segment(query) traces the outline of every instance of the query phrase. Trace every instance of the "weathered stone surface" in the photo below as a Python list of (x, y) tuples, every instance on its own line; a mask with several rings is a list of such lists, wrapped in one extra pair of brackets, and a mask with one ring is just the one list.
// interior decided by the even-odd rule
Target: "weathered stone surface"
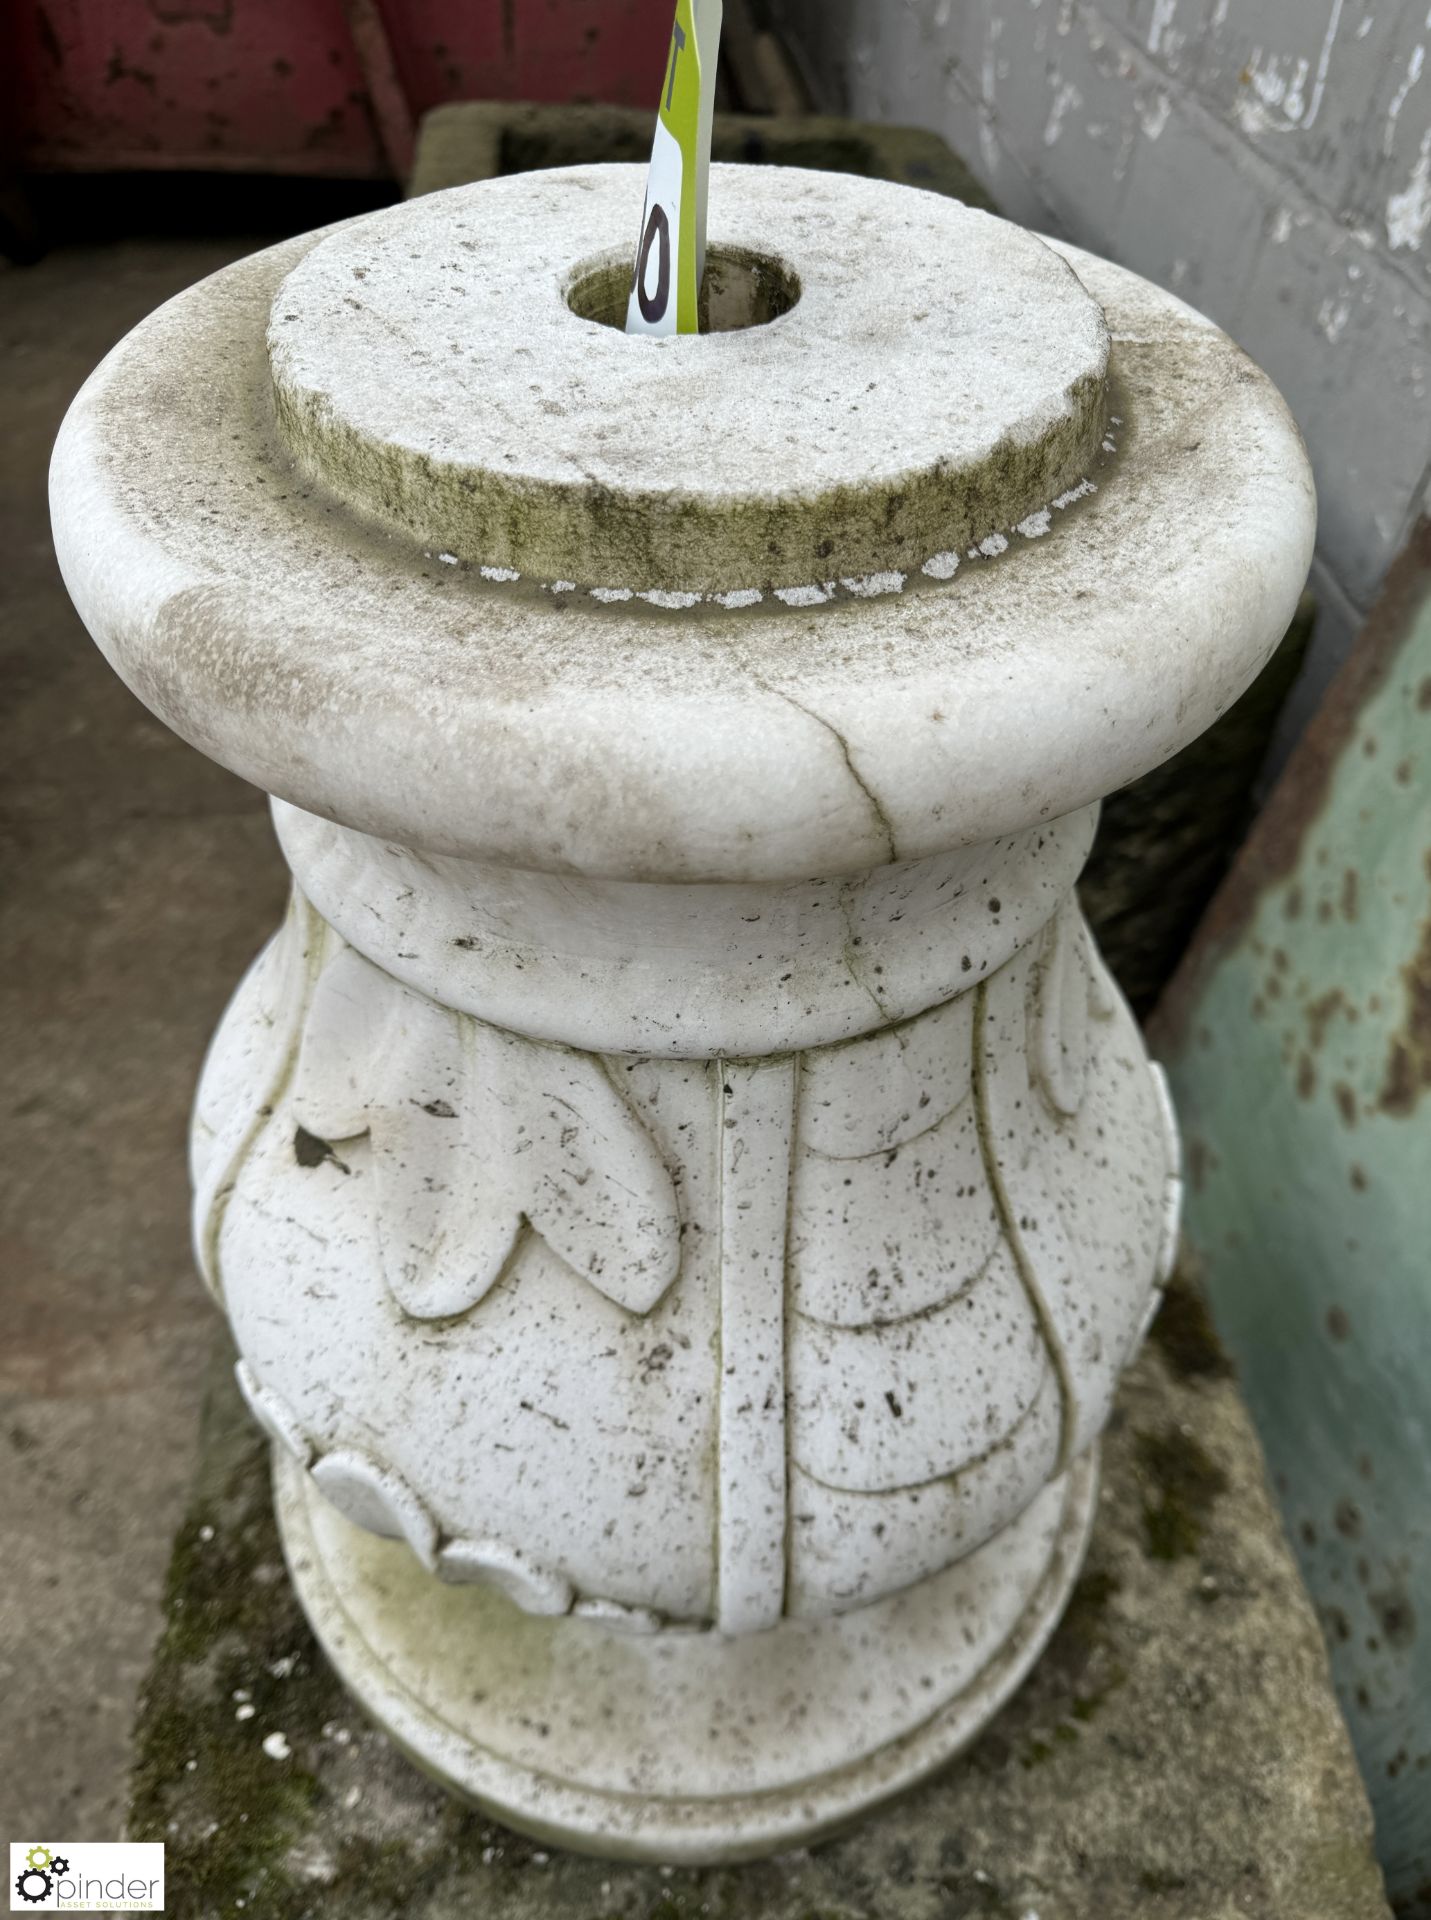
[(216, 1361), (198, 1480), (171, 1567), (167, 1627), (141, 1707), (130, 1834), (168, 1841), (169, 1912), (178, 1920), (212, 1920), (244, 1909), (272, 1920), (486, 1917), (490, 1920), (678, 1920), (759, 1914), (765, 1920), (1109, 1920), (1232, 1920), (1381, 1920), (1387, 1912), (1371, 1850), (1370, 1816), (1329, 1687), (1321, 1641), (1270, 1505), (1255, 1439), (1197, 1296), (1177, 1281), (1142, 1358), (1126, 1378), (1105, 1447), (1105, 1482), (1092, 1551), (1070, 1610), (1033, 1677), (968, 1757), (841, 1840), (746, 1867), (702, 1870), (620, 1867), (545, 1849), (454, 1803), (364, 1723), (315, 1648), (283, 1571), (271, 1509), (267, 1448), (237, 1402), (227, 1350)]
[[(1110, 265), (1067, 248), (1063, 255), (1109, 318), (1123, 441), (1110, 437), (1109, 468), (959, 561), (955, 578), (914, 572), (810, 586), (820, 604), (670, 607), (553, 592), (418, 548), (356, 518), (303, 480), (274, 436), (263, 333), (278, 284), (313, 246), (311, 239), (261, 255), (193, 290), (135, 331), (93, 376), (68, 416), (51, 473), (58, 539), (68, 586), (115, 667), (183, 737), (297, 806), (412, 845), (541, 870), (676, 880), (807, 879), (976, 843), (1068, 812), (1145, 771), (1203, 730), (1247, 685), (1286, 629), (1312, 550), (1313, 499), (1301, 445), (1281, 400), (1233, 344), (1186, 308)], [(621, 249), (640, 174), (609, 168), (542, 176), (556, 195), (583, 177), (606, 188), (604, 244)], [(702, 348), (754, 342), (777, 326), (661, 344)], [(768, 171), (771, 203), (793, 177)]]
[(635, 341), (620, 328), (630, 281), (632, 170), (596, 168), (538, 172), (426, 197), (322, 238), (281, 284), (267, 336), (279, 422), (300, 463), (343, 500), (461, 560), (588, 587), (685, 593), (787, 588), (921, 564), (1016, 525), (1083, 480), (1105, 439), (1109, 337), (1101, 309), (1064, 260), (1032, 234), (946, 198), (846, 176), (721, 166), (712, 169), (712, 280), (730, 281), (715, 328), (696, 337)]
[[(60, 556), (95, 635), (165, 716), (272, 788), (297, 881), (294, 915), (236, 998), (207, 1064), (192, 1143), (199, 1257), (241, 1345), (245, 1396), (291, 1456), (278, 1522), (300, 1600), (352, 1692), (431, 1773), (529, 1831), (657, 1863), (735, 1861), (820, 1837), (967, 1747), (1027, 1671), (1064, 1608), (1093, 1518), (1093, 1445), (1176, 1252), (1177, 1152), (1166, 1100), (1068, 894), (1094, 797), (1197, 733), (1266, 657), (1288, 617), (1310, 550), (1312, 494), (1299, 442), (1274, 392), (1223, 336), (1152, 289), (938, 196), (808, 173), (722, 173), (725, 295), (779, 305), (771, 321), (653, 345), (599, 325), (627, 259), (636, 170), (607, 166), (490, 182), (369, 218), (201, 288), (113, 355), (69, 415), (53, 467)], [(667, 977), (636, 1006), (626, 973), (652, 955)]]
[[(1304, 661), (1317, 609), (1308, 593), (1282, 645), (1254, 684), (1206, 733), (1167, 762), (1103, 802), (1095, 846), (1079, 884), (1080, 899), (1110, 969), (1139, 1015), (1150, 1011), (1252, 819), (1252, 787), (1267, 753), (1277, 717)], [(650, 114), (627, 108), (474, 101), (443, 105), (424, 116), (408, 193), (415, 195), (529, 169), (647, 158)], [(716, 115), (713, 159), (818, 168), (895, 180), (946, 194), (991, 212), (1000, 211), (948, 144), (926, 129), (819, 116)]]

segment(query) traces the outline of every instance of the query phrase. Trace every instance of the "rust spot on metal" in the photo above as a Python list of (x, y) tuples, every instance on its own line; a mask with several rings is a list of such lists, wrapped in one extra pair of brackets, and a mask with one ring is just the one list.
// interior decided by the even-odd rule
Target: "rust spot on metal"
[(1369, 1183), (1365, 1170), (1358, 1163), (1352, 1163), (1350, 1170), (1350, 1183), (1353, 1189), (1359, 1192), (1366, 1191)]
[(1388, 1645), (1396, 1650), (1404, 1649), (1415, 1642), (1417, 1631), (1417, 1616), (1409, 1597), (1401, 1588), (1393, 1588), (1368, 1595)]
[(1387, 1114), (1400, 1119), (1412, 1114), (1423, 1091), (1431, 1084), (1431, 915), (1423, 924), (1416, 954), (1402, 970), (1406, 994), (1406, 1012), (1403, 1026), (1392, 1040), (1378, 1106)]
[(1333, 1515), (1334, 1526), (1339, 1534), (1348, 1539), (1354, 1539), (1360, 1536), (1363, 1524), (1361, 1513), (1354, 1501), (1344, 1498), (1338, 1502)]
[(1345, 1006), (1345, 998), (1340, 988), (1333, 988), (1308, 1004), (1305, 1011), (1309, 1032), (1309, 1045), (1314, 1052), (1321, 1050), (1331, 1021)]
[(1298, 1097), (1307, 1100), (1315, 1094), (1317, 1083), (1316, 1068), (1309, 1053), (1303, 1052), (1298, 1058), (1295, 1086)]
[[(1367, 702), (1388, 678), (1423, 599), (1431, 565), (1431, 520), (1422, 519), (1390, 574), (1381, 599), (1298, 746), (1228, 876), (1208, 910), (1185, 957), (1148, 1026), (1158, 1051), (1175, 1055), (1185, 1046), (1186, 1024), (1197, 1007), (1204, 984), (1222, 956), (1238, 942), (1273, 884), (1293, 880), (1309, 831), (1322, 814), (1337, 766), (1347, 745), (1355, 736)], [(1418, 685), (1418, 709), (1431, 712), (1430, 675)]]
[(1358, 911), (1359, 877), (1355, 869), (1348, 868), (1344, 870), (1341, 889), (1340, 904), (1342, 916), (1349, 923), (1355, 923)]
[(1344, 1309), (1334, 1304), (1328, 1308), (1326, 1315), (1326, 1327), (1331, 1338), (1338, 1343), (1344, 1343), (1351, 1335), (1351, 1324), (1348, 1316)]
[(234, 0), (150, 0), (150, 8), (156, 18), (167, 25), (203, 24), (217, 34), (226, 35), (231, 31), (233, 22)]
[(107, 85), (113, 85), (124, 80), (131, 80), (147, 88), (151, 93), (156, 90), (157, 82), (155, 74), (149, 70), (129, 65), (124, 61), (121, 51), (116, 47), (106, 64), (105, 79)]
[(1356, 1126), (1359, 1116), (1359, 1109), (1355, 1093), (1346, 1081), (1339, 1081), (1334, 1084), (1333, 1093), (1340, 1115), (1345, 1125), (1350, 1128)]
[(1326, 1607), (1323, 1611), (1322, 1616), (1331, 1637), (1337, 1642), (1343, 1644), (1347, 1643), (1351, 1637), (1351, 1627), (1347, 1616), (1343, 1609), (1334, 1605)]

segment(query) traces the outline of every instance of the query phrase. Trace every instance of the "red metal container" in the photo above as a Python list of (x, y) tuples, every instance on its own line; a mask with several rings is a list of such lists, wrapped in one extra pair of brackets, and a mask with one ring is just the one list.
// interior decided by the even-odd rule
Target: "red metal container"
[(34, 0), (0, 10), (0, 52), (12, 93), (12, 158), (26, 171), (156, 168), (243, 169), (362, 178), (400, 170), (412, 122), (431, 106), (453, 99), (602, 100), (654, 108), (669, 37), (672, 0), (349, 0)]

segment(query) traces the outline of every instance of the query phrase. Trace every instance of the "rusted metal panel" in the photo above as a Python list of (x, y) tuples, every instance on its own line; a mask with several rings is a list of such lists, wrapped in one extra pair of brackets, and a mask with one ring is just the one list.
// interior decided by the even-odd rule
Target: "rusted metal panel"
[[(345, 0), (35, 0), (0, 11), (0, 64), (9, 68), (17, 118), (14, 139), (21, 165), (32, 170), (153, 167), (257, 169), (354, 177), (379, 176), (391, 170)], [(670, 0), (502, 0), (475, 6), (444, 0), (364, 0), (359, 23), (370, 39), (377, 29), (391, 50), (390, 74), (413, 116), (450, 99), (607, 100), (652, 108), (669, 36)], [(394, 124), (390, 99), (382, 126)]]
[(1335, 1678), (1377, 1814), (1379, 1843), (1392, 1892), (1407, 1915), (1431, 1913), (1431, 525), (1424, 522), (1210, 913), (1158, 1016), (1153, 1037), (1169, 1068), (1185, 1129), (1189, 1175), (1187, 1228), (1263, 1438), (1289, 1530), (1325, 1627)]

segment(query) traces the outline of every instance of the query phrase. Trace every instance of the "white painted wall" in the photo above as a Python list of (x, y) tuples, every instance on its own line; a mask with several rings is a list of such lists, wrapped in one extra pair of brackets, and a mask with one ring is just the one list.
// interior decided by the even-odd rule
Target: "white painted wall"
[(823, 106), (864, 116), (918, 122), (939, 130), (991, 188), (1006, 214), (1107, 254), (1179, 293), (1218, 321), (1272, 374), (1288, 398), (1310, 445), (1322, 501), (1316, 585), (1324, 608), (1296, 715), (1303, 718), (1352, 636), (1428, 493), (1431, 456), (1431, 0), (779, 0), (773, 9)]

